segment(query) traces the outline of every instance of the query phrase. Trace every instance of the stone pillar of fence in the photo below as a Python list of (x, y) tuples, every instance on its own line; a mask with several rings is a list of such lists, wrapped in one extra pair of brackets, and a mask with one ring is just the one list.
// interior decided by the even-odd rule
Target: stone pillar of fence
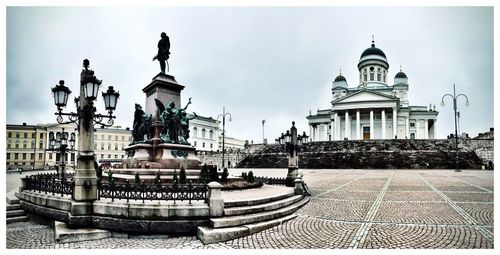
[(302, 195), (304, 194), (303, 181), (301, 178), (296, 178), (294, 181), (295, 186), (294, 190), (296, 195)]
[(19, 192), (17, 193), (21, 194), (26, 187), (27, 183), (27, 178), (25, 177), (26, 178), (21, 178), (21, 186), (19, 188)]
[(224, 204), (224, 202), (221, 195), (221, 189), (224, 186), (217, 182), (211, 182), (207, 184), (208, 188), (208, 196), (209, 208), (210, 216), (213, 217), (219, 217), (223, 216)]

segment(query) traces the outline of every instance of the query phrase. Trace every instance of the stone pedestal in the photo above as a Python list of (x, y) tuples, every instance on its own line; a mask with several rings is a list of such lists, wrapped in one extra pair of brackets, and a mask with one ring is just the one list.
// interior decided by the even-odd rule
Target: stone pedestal
[(177, 107), (181, 107), (181, 92), (185, 86), (178, 84), (173, 76), (164, 73), (160, 73), (155, 76), (150, 84), (143, 88), (143, 92), (146, 94), (145, 113), (155, 114), (157, 108), (155, 102), (155, 97), (159, 100), (167, 107), (169, 103), (173, 101)]
[(163, 143), (156, 146), (149, 144), (138, 144), (130, 146), (125, 149), (128, 154), (133, 156), (123, 161), (125, 165), (124, 168), (143, 168), (180, 169), (181, 165), (186, 169), (199, 169), (200, 161), (195, 152), (195, 147), (187, 145)]

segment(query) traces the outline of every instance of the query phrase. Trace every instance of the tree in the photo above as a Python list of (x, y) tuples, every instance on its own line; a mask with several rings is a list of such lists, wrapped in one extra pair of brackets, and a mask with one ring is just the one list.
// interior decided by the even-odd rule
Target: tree
[(160, 170), (158, 170), (155, 177), (154, 182), (154, 183), (158, 184), (162, 183), (161, 182)]
[(186, 184), (187, 180), (186, 174), (186, 170), (185, 170), (184, 166), (181, 165), (180, 169), (179, 180), (180, 178), (180, 183), (182, 184)]
[(136, 171), (135, 176), (135, 184), (137, 184), (137, 185), (141, 183), (141, 181), (138, 171)]
[(204, 184), (208, 183), (210, 177), (209, 176), (208, 168), (207, 164), (204, 164), (200, 172), (200, 174), (199, 181), (202, 183), (206, 183)]
[(247, 178), (247, 180), (249, 183), (253, 183), (255, 181), (255, 177), (254, 176), (253, 171), (249, 171)]
[(227, 183), (227, 178), (229, 174), (227, 168), (224, 168), (221, 176), (221, 181), (225, 183), (226, 181)]
[(241, 176), (246, 182), (247, 180), (247, 173), (246, 172), (242, 172)]
[(174, 170), (173, 177), (173, 183), (177, 184), (179, 182), (178, 173), (177, 175), (177, 170)]
[(213, 181), (218, 182), (219, 180), (219, 176), (217, 170), (218, 169), (214, 166), (210, 168), (210, 181)]

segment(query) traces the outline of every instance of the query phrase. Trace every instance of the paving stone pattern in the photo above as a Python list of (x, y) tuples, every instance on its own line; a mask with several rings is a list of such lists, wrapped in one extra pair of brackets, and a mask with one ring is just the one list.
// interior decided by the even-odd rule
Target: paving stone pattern
[(54, 239), (54, 230), (50, 227), (28, 222), (16, 223), (7, 225), (7, 248), (141, 248), (238, 249), (331, 248), (352, 249), (441, 248), (457, 248), (461, 249), (480, 248), (493, 249), (493, 171), (463, 171), (459, 173), (448, 170), (303, 170), (306, 181), (312, 192), (311, 201), (297, 212), (298, 217), (277, 226), (252, 235), (217, 244), (204, 245), (193, 236), (185, 237), (151, 236), (129, 236), (125, 234), (115, 234), (111, 238), (99, 240), (65, 244), (55, 244)]

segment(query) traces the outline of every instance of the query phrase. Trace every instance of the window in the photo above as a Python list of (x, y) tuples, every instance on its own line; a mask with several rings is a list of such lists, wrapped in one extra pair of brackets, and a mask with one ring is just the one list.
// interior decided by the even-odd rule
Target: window
[(75, 154), (73, 153), (71, 153), (71, 161), (73, 161), (74, 163), (75, 159)]
[(27, 153), (23, 153), (22, 155), (22, 159), (25, 160), (27, 159)]
[(198, 135), (198, 133), (197, 135), (198, 131), (197, 127), (194, 127), (193, 130), (193, 137), (197, 137)]
[(52, 160), (53, 156), (52, 158), (52, 153), (49, 153), (49, 159)]
[(24, 150), (25, 149), (27, 148), (27, 144), (25, 142), (23, 145)]
[(107, 149), (110, 150), (111, 150), (111, 144), (108, 144)]
[(367, 80), (367, 74), (365, 73), (363, 74), (364, 78), (365, 83)]
[(58, 152), (56, 155), (56, 161), (60, 161), (60, 155)]
[(384, 72), (383, 78), (383, 82), (386, 83), (386, 74)]
[(410, 139), (415, 139), (415, 133), (410, 133)]
[(28, 138), (28, 134), (26, 133), (24, 133), (24, 138)]
[(210, 148), (212, 149), (213, 148), (213, 144), (211, 142), (210, 144)]
[(7, 145), (7, 148), (11, 148), (11, 144), (9, 142)]
[(111, 159), (111, 154), (109, 154), (108, 157), (108, 159)]
[(211, 130), (210, 129), (209, 134), (210, 139), (213, 139), (213, 131)]
[(113, 158), (117, 159), (118, 157), (118, 155), (114, 155), (115, 157)]
[(124, 155), (121, 155), (121, 158), (124, 159)]
[(6, 159), (10, 159), (10, 153), (7, 153), (6, 155)]
[(14, 155), (14, 159), (16, 159), (16, 161), (19, 157), (19, 153), (15, 153)]
[(377, 73), (377, 81), (381, 81), (381, 74), (379, 73)]
[(30, 153), (30, 159), (35, 159), (35, 154), (34, 153)]
[(410, 123), (410, 127), (415, 127), (415, 123)]
[(32, 133), (32, 139), (36, 139), (36, 133)]
[(19, 144), (16, 143), (15, 148), (18, 149), (19, 148)]
[(39, 145), (39, 149), (43, 149), (44, 145), (43, 147), (43, 141), (40, 141)]
[(104, 159), (104, 154), (101, 154), (101, 159)]
[(116, 134), (115, 138), (115, 141), (118, 141), (118, 136)]
[(8, 138), (11, 138), (12, 137), (12, 133), (8, 132), (7, 136), (8, 134)]
[(43, 159), (43, 154), (42, 153), (38, 153), (38, 159), (41, 160)]
[(20, 133), (18, 131), (16, 134), (16, 138), (20, 138)]
[(194, 141), (194, 145), (196, 148), (197, 145), (197, 141)]
[(101, 144), (101, 150), (104, 150), (104, 144)]
[(202, 148), (205, 148), (205, 142), (202, 143)]
[(118, 145), (116, 143), (114, 147), (116, 151), (117, 149), (118, 151)]
[(206, 133), (205, 129), (202, 129), (202, 138), (205, 138), (206, 137)]
[(370, 81), (373, 81), (374, 79), (374, 74), (372, 71), (370, 74)]

